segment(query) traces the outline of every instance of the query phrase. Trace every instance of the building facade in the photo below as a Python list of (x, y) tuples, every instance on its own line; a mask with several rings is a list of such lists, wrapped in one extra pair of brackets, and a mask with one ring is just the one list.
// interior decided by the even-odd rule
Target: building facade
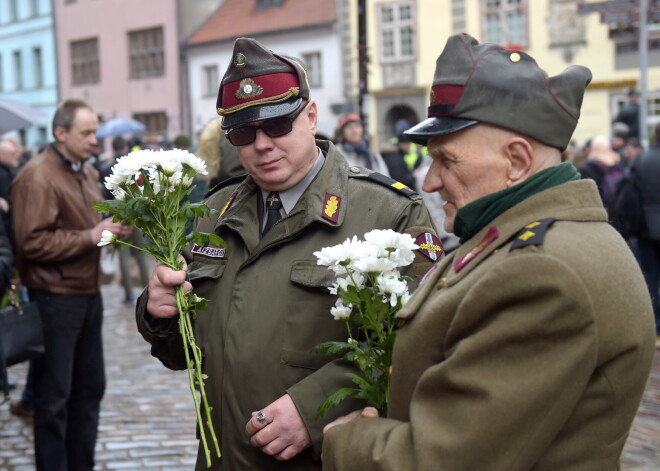
[(0, 97), (11, 99), (31, 106), (39, 110), (47, 117), (27, 128), (11, 132), (24, 147), (35, 150), (51, 140), (51, 121), (58, 101), (57, 66), (51, 0), (0, 0)]
[[(581, 13), (579, 5), (587, 2), (573, 0), (365, 0), (367, 15), (369, 105), (368, 111), (372, 147), (379, 150), (386, 147), (394, 132), (394, 124), (401, 119), (416, 122), (426, 117), (426, 109), (436, 60), (449, 35), (467, 31), (482, 42), (495, 42), (528, 52), (544, 67), (549, 75), (554, 75), (573, 64), (585, 65), (593, 71), (593, 79), (585, 95), (580, 121), (574, 135), (575, 142), (579, 144), (598, 134), (610, 135), (612, 118), (626, 99), (628, 90), (640, 88), (640, 69), (636, 26), (626, 22), (630, 14), (638, 17), (638, 9), (616, 10), (604, 15), (599, 12)], [(649, 30), (647, 82), (649, 128), (660, 120), (660, 31), (652, 26)], [(660, 0), (648, 0), (650, 22), (655, 23), (660, 15)], [(357, 34), (355, 11), (351, 18), (353, 35)], [(356, 58), (352, 65), (355, 75), (358, 67)]]

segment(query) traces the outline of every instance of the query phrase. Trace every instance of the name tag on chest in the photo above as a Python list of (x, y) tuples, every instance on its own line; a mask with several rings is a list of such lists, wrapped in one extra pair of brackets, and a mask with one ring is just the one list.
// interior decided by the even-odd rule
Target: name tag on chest
[(214, 258), (224, 258), (226, 254), (226, 248), (221, 248), (205, 247), (194, 244), (191, 252)]

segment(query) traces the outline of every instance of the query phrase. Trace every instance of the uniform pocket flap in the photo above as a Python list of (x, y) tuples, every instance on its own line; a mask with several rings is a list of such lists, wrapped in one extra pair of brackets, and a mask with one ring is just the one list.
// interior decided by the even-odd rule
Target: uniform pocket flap
[(335, 273), (325, 266), (318, 266), (315, 261), (303, 260), (298, 261), (294, 261), (292, 265), (290, 277), (291, 281), (302, 286), (313, 287), (330, 287), (335, 282), (336, 278)]
[(201, 263), (193, 264), (191, 269), (188, 275), (190, 280), (200, 279), (205, 278), (209, 278), (216, 279), (221, 278), (226, 266), (226, 262), (222, 261), (215, 263)]

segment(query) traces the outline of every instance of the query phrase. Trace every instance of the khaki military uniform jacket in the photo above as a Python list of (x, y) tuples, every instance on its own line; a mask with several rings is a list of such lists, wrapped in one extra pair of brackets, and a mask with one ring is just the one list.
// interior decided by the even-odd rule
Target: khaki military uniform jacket
[[(398, 315), (403, 322), (394, 351), (389, 419), (362, 419), (332, 429), (323, 440), (324, 470), (431, 471), (616, 471), (617, 463), (647, 380), (654, 351), (653, 320), (643, 278), (623, 239), (609, 225), (594, 182), (577, 180), (543, 191), (508, 210), (436, 266)], [(547, 230), (533, 222), (547, 218), (558, 218)]]
[[(231, 185), (216, 192), (205, 202), (211, 207), (221, 209), (228, 205), (222, 217), (200, 221), (196, 229), (201, 232), (214, 232), (224, 238), (228, 245), (227, 251), (192, 253), (188, 275), (197, 295), (208, 298), (208, 309), (199, 313), (195, 325), (196, 336), (204, 357), (204, 371), (208, 374), (207, 393), (214, 408), (213, 419), (221, 443), (222, 461), (211, 469), (234, 470), (311, 470), (322, 468), (319, 459), (323, 425), (363, 404), (349, 399), (317, 421), (315, 412), (323, 400), (338, 389), (352, 384), (346, 376), (348, 366), (314, 350), (316, 344), (331, 340), (347, 340), (345, 323), (335, 321), (329, 311), (337, 298), (326, 290), (334, 281), (333, 273), (324, 266), (319, 266), (313, 253), (324, 247), (339, 244), (355, 234), (361, 238), (369, 230), (390, 228), (402, 232), (422, 233), (417, 227), (433, 228), (431, 219), (418, 194), (407, 195), (367, 179), (368, 171), (348, 165), (336, 149), (327, 143), (321, 148), (327, 157), (323, 167), (289, 214), (279, 222), (261, 240), (258, 210), (260, 190), (249, 176), (242, 184)], [(285, 394), (289, 394), (302, 417), (313, 441), (313, 446), (288, 462), (278, 462), (250, 445), (244, 431), (252, 412), (264, 407)], [(142, 298), (137, 314), (139, 329), (152, 346), (152, 353), (171, 369), (185, 368), (176, 323), (154, 329), (144, 319), (144, 307), (146, 300)], [(327, 195), (334, 195), (339, 205), (335, 222), (323, 216)], [(417, 271), (425, 272), (433, 262), (418, 253)], [(198, 469), (206, 469), (203, 458), (198, 458)]]

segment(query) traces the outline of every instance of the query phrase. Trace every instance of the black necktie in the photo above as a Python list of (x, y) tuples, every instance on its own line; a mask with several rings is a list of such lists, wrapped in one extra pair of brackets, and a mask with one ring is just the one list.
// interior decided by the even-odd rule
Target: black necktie
[(266, 200), (266, 206), (267, 210), (266, 219), (266, 224), (262, 232), (262, 237), (272, 228), (275, 223), (279, 221), (282, 217), (281, 213), (282, 203), (277, 192), (270, 192)]

